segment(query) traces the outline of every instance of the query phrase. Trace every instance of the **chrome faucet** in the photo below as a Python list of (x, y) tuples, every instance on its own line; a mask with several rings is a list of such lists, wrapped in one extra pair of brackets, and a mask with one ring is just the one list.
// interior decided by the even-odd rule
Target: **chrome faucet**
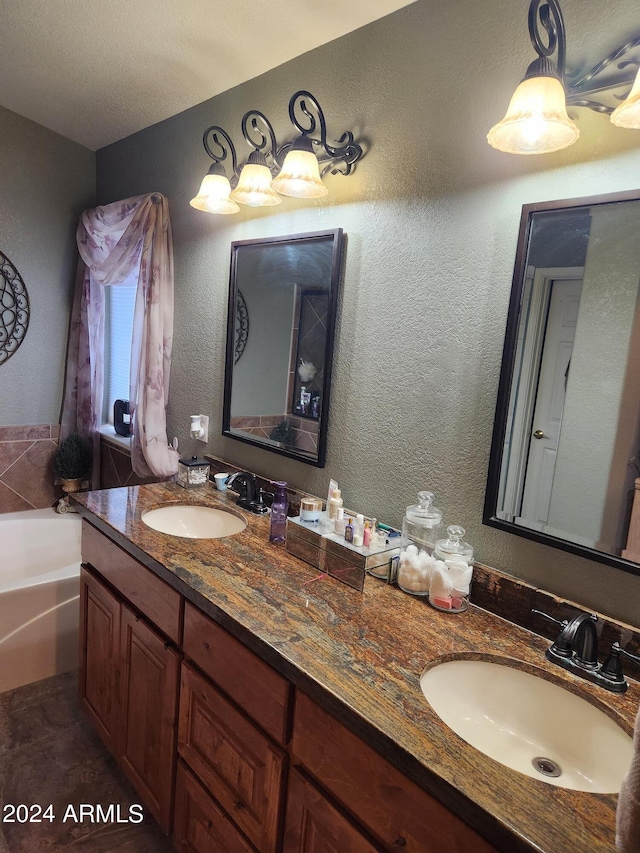
[(580, 613), (571, 620), (560, 621), (546, 613), (535, 609), (531, 611), (562, 627), (562, 631), (545, 653), (546, 658), (573, 673), (612, 692), (622, 693), (626, 691), (628, 686), (622, 674), (619, 658), (623, 654), (640, 664), (640, 659), (621, 649), (617, 643), (613, 644), (610, 654), (602, 665), (598, 660), (598, 638), (596, 626), (598, 620), (596, 614)]

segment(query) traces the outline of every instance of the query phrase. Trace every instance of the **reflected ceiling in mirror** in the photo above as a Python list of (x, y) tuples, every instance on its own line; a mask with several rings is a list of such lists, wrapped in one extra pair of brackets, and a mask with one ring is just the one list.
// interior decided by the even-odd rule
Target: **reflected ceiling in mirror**
[(337, 298), (343, 255), (343, 231), (336, 230), (232, 243), (223, 424), (223, 435), (256, 445), (319, 467), (324, 467)]
[(484, 518), (485, 523), (640, 575), (640, 191), (614, 195), (523, 206), (505, 342), (489, 469)]

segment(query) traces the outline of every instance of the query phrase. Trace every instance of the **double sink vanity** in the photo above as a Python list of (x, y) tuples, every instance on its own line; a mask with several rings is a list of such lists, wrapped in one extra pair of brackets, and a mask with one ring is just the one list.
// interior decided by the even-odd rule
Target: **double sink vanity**
[[(395, 851), (548, 851), (614, 851), (616, 787), (631, 754), (629, 737), (640, 698), (640, 685), (632, 680), (625, 694), (610, 693), (563, 670), (545, 658), (549, 641), (473, 605), (461, 615), (444, 614), (370, 576), (361, 593), (330, 578), (268, 541), (268, 519), (237, 509), (233, 494), (207, 486), (190, 492), (169, 483), (85, 493), (73, 498), (83, 518), (80, 700), (84, 709), (152, 815), (180, 850), (207, 853), (215, 851)], [(545, 742), (545, 754), (529, 756), (524, 742)], [(171, 508), (187, 503), (193, 511), (179, 517)], [(200, 525), (187, 532), (175, 525)]]

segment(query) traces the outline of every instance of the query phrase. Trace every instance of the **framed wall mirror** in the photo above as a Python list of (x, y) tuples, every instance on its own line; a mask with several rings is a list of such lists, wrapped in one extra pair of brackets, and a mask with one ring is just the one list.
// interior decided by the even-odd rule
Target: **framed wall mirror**
[(640, 191), (523, 206), (505, 340), (485, 500), (484, 523), (640, 575)]
[(341, 229), (328, 231), (232, 243), (228, 317), (223, 425), (223, 435), (256, 445), (318, 467), (324, 467), (337, 299), (342, 269), (344, 236)]

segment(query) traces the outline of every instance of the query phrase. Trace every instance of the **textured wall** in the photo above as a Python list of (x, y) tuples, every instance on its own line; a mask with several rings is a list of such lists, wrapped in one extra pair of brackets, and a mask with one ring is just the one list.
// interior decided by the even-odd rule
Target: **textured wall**
[(59, 420), (62, 393), (65, 353), (76, 262), (75, 231), (79, 213), (93, 204), (95, 195), (95, 153), (5, 109), (0, 107), (1, 138), (0, 143), (0, 248), (12, 261), (24, 279), (30, 300), (31, 316), (27, 334), (16, 354), (0, 367), (0, 425), (56, 424)]
[[(526, 5), (507, 0), (442, 2), (421, 0), (408, 8), (297, 59), (216, 98), (98, 152), (98, 192), (101, 203), (157, 189), (170, 198), (176, 255), (176, 317), (168, 434), (178, 434), (184, 452), (198, 449), (188, 437), (188, 413), (200, 411), (212, 417), (209, 449), (238, 464), (324, 495), (330, 475), (341, 483), (346, 504), (397, 524), (420, 488), (432, 488), (448, 521), (462, 523), (481, 560), (616, 616), (636, 621), (640, 578), (483, 526), (481, 519), (492, 425), (521, 205), (530, 202), (628, 189), (637, 186), (640, 135), (611, 127), (605, 118), (582, 111), (579, 120), (583, 138), (569, 150), (541, 158), (503, 155), (488, 147), (484, 135), (503, 115), (510, 97), (532, 56), (526, 28)], [(348, 235), (345, 277), (339, 313), (326, 469), (318, 470), (220, 436), (230, 241), (342, 227)], [(319, 202), (285, 201), (278, 209), (244, 210), (234, 217), (211, 217), (188, 206), (209, 163), (200, 141), (206, 126), (221, 123), (238, 141), (241, 115), (253, 106), (262, 109), (284, 131), (288, 98), (298, 88), (310, 88), (326, 109), (330, 134), (350, 128), (369, 142), (367, 155), (353, 176), (326, 178), (330, 196)], [(569, 36), (569, 59), (596, 60), (635, 32), (638, 25), (636, 0), (620, 0), (607, 9), (607, 30), (603, 32), (601, 3), (567, 0), (563, 4)]]

